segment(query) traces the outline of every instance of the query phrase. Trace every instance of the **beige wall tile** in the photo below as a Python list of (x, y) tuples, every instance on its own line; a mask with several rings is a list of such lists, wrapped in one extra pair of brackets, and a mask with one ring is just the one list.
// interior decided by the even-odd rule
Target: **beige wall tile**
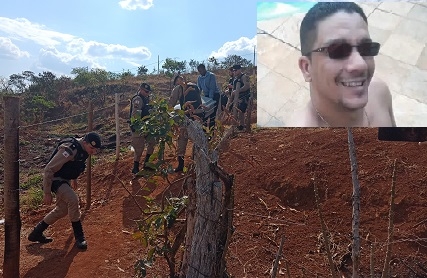
[(424, 47), (424, 44), (409, 36), (405, 35), (396, 34), (392, 34), (386, 42), (381, 48), (380, 52), (395, 59), (411, 65), (416, 65), (419, 57)]
[(408, 17), (415, 20), (419, 20), (423, 22), (427, 22), (427, 6), (418, 4), (416, 5), (414, 5), (414, 6), (408, 14)]
[(406, 16), (411, 10), (414, 6), (414, 4), (409, 2), (401, 1), (391, 1), (389, 2), (383, 2), (377, 7), (380, 9), (385, 11), (394, 13), (399, 15)]
[(401, 17), (393, 14), (382, 11), (377, 9), (371, 15), (368, 20), (368, 24), (376, 27), (377, 28), (385, 30), (394, 30), (400, 22), (401, 21)]

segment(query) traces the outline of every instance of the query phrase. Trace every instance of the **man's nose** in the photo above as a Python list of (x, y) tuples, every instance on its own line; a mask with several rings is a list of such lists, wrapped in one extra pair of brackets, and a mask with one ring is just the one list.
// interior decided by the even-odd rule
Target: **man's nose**
[(356, 47), (353, 47), (352, 52), (348, 58), (347, 61), (346, 66), (346, 70), (349, 72), (366, 71), (368, 67), (366, 60), (361, 56)]

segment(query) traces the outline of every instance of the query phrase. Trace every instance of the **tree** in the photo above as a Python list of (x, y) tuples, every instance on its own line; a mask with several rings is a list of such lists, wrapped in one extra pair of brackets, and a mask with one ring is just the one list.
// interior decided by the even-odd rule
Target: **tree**
[(209, 58), (208, 61), (209, 62), (208, 67), (209, 70), (214, 70), (218, 69), (219, 65), (220, 65), (217, 59), (213, 56)]
[(53, 73), (48, 71), (44, 71), (43, 73), (39, 73), (38, 76), (34, 76), (33, 81), (29, 88), (30, 92), (31, 92), (42, 95), (46, 100), (51, 101), (56, 101), (58, 98), (55, 87), (57, 78)]
[(197, 61), (193, 59), (191, 59), (189, 63), (189, 68), (190, 66), (191, 73), (196, 72), (197, 72), (197, 69), (198, 65), (202, 63), (202, 62)]
[(181, 61), (181, 62), (167, 57), (162, 66), (163, 69), (165, 69), (165, 74), (170, 77), (171, 77), (177, 72), (185, 72), (186, 70), (186, 61)]
[(112, 72), (108, 72), (107, 74), (108, 78), (108, 80), (119, 80), (120, 78), (120, 74)]
[(25, 82), (25, 76), (18, 74), (12, 74), (11, 76), (10, 74), (9, 81), (10, 89), (14, 92), (16, 93), (20, 93), (24, 92), (27, 86), (27, 85)]
[(148, 72), (148, 67), (147, 69), (144, 65), (140, 65), (142, 66), (138, 67), (137, 74), (138, 76), (142, 76), (147, 74)]
[[(139, 224), (139, 230), (134, 234), (134, 238), (138, 239), (147, 250), (146, 258), (138, 260), (135, 265), (136, 277), (147, 277), (147, 267), (153, 264), (157, 257), (164, 257), (169, 267), (169, 277), (222, 277), (226, 270), (225, 256), (231, 235), (231, 230), (233, 209), (232, 186), (233, 177), (225, 173), (217, 164), (221, 147), (232, 133), (224, 136), (224, 127), (219, 123), (212, 129), (204, 128), (201, 123), (183, 117), (183, 111), (172, 112), (173, 108), (169, 108), (165, 99), (158, 100), (154, 99), (149, 117), (140, 119), (137, 129), (148, 136), (153, 136), (159, 140), (160, 146), (158, 151), (152, 155), (153, 159), (158, 159), (158, 163), (152, 163), (150, 157), (150, 167), (154, 166), (156, 172), (142, 173), (147, 180), (151, 180), (154, 175), (161, 176), (172, 186), (167, 174), (172, 171), (172, 166), (162, 160), (165, 144), (170, 145), (173, 141), (173, 130), (184, 123), (188, 130), (189, 138), (194, 142), (194, 167), (190, 166), (186, 172), (185, 195), (171, 198), (164, 196), (159, 204), (147, 197), (148, 209), (144, 210), (138, 205), (142, 212), (144, 218)], [(178, 225), (179, 229), (175, 234), (171, 233), (172, 228), (185, 210), (186, 225)], [(182, 264), (177, 263), (176, 258), (178, 250), (184, 250)]]
[(71, 74), (75, 74), (76, 75), (74, 79), (75, 84), (86, 87), (98, 85), (103, 85), (112, 77), (111, 73), (103, 69), (92, 69), (89, 71), (88, 67), (78, 67), (72, 69)]
[(7, 78), (3, 77), (0, 77), (0, 92), (3, 93), (10, 93), (13, 91), (10, 89), (10, 85)]
[(236, 55), (228, 55), (221, 63), (221, 67), (224, 68), (228, 68), (234, 65), (235, 64), (239, 64), (243, 67), (251, 67), (253, 66), (252, 62), (240, 56)]

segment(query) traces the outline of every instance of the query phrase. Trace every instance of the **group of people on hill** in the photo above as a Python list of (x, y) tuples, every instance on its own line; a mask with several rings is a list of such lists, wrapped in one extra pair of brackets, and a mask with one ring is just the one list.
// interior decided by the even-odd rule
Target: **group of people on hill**
[[(84, 171), (86, 167), (86, 160), (92, 155), (98, 153), (102, 145), (100, 136), (94, 132), (90, 132), (79, 138), (72, 137), (61, 140), (56, 147), (44, 169), (43, 186), (43, 202), (49, 206), (52, 202), (54, 193), (56, 197), (56, 207), (44, 217), (34, 228), (28, 236), (28, 240), (32, 242), (47, 243), (52, 242), (53, 239), (44, 235), (46, 229), (60, 219), (68, 215), (70, 219), (76, 243), (77, 248), (85, 250), (87, 245), (81, 221), (78, 196), (75, 191), (77, 187), (77, 179)], [(188, 118), (193, 120), (202, 119), (210, 124), (214, 123), (215, 117), (219, 106), (223, 106), (227, 109), (232, 109), (233, 98), (239, 98), (238, 109), (242, 116), (246, 111), (250, 94), (249, 77), (243, 73), (241, 65), (235, 65), (230, 68), (230, 80), (226, 91), (222, 92), (218, 87), (215, 74), (206, 70), (205, 65), (199, 64), (198, 69), (199, 75), (196, 83), (187, 82), (184, 76), (178, 75), (173, 80), (174, 87), (169, 98), (168, 106), (172, 108), (178, 103)], [(138, 92), (131, 98), (130, 117), (129, 122), (132, 134), (132, 145), (134, 149), (134, 163), (132, 171), (133, 175), (139, 173), (139, 161), (147, 144), (144, 166), (145, 169), (150, 169), (147, 163), (154, 151), (156, 144), (155, 140), (135, 129), (132, 121), (150, 115), (150, 94), (152, 90), (150, 85), (146, 83), (141, 83)], [(178, 166), (173, 171), (182, 172), (184, 168), (184, 157), (188, 140), (187, 127), (181, 126), (179, 132), (177, 147)], [(206, 119), (204, 106), (202, 104), (202, 96), (215, 100), (214, 114)], [(243, 116), (237, 129), (243, 129)]]
[[(243, 130), (244, 126), (244, 116), (247, 109), (250, 96), (250, 81), (249, 76), (243, 73), (241, 65), (234, 65), (229, 68), (230, 79), (226, 90), (222, 91), (218, 85), (216, 75), (206, 69), (205, 64), (200, 64), (197, 68), (199, 75), (197, 79), (197, 83), (188, 82), (185, 77), (181, 75), (176, 75), (173, 81), (173, 88), (168, 103), (169, 107), (173, 108), (178, 102), (180, 107), (188, 118), (194, 120), (202, 119), (204, 124), (208, 126), (213, 126), (217, 117), (218, 107), (232, 111), (233, 107), (233, 103), (237, 103), (238, 119), (239, 124), (237, 130)], [(133, 122), (145, 116), (149, 115), (150, 103), (149, 95), (152, 91), (150, 85), (146, 83), (142, 83), (137, 93), (131, 100), (130, 123), (132, 131), (132, 145), (134, 149), (134, 162), (132, 173), (136, 174), (140, 172), (140, 160), (146, 144), (147, 148), (143, 168), (148, 170), (151, 168), (147, 164), (156, 144), (149, 136), (143, 134), (139, 131), (132, 128)], [(184, 158), (188, 140), (187, 127), (181, 126), (179, 130), (177, 142), (177, 154), (178, 166), (173, 170), (176, 172), (182, 172), (184, 168)], [(205, 107), (202, 103), (202, 96), (214, 100), (215, 104), (213, 108), (213, 112), (209, 115), (205, 115)]]

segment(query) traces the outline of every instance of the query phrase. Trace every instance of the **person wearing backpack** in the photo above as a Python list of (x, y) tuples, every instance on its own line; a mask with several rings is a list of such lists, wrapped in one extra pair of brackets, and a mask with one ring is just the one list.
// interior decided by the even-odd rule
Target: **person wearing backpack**
[(141, 134), (134, 126), (136, 120), (139, 120), (149, 115), (149, 110), (152, 108), (149, 104), (149, 95), (152, 91), (150, 85), (146, 83), (142, 83), (137, 93), (132, 97), (131, 102), (130, 112), (129, 119), (130, 126), (132, 133), (132, 146), (134, 149), (134, 163), (132, 171), (133, 175), (139, 173), (139, 166), (141, 157), (146, 143), (147, 145), (147, 149), (145, 158), (144, 163), (144, 169), (152, 169), (146, 166), (146, 165), (154, 151), (155, 141), (152, 137), (145, 134)]
[[(181, 109), (185, 111), (185, 115), (190, 119), (195, 120), (204, 120), (204, 110), (202, 106), (202, 102), (199, 88), (196, 84), (186, 81), (184, 77), (178, 74), (174, 79), (173, 84), (175, 86), (171, 94), (168, 104), (170, 108), (174, 107), (179, 100)], [(177, 151), (178, 167), (174, 169), (174, 172), (182, 172), (184, 167), (184, 160), (185, 152), (188, 141), (188, 135), (186, 126), (180, 126), (177, 142)]]
[(28, 240), (32, 242), (48, 243), (53, 241), (53, 239), (44, 235), (43, 232), (51, 225), (68, 214), (73, 229), (76, 245), (80, 249), (87, 249), (87, 244), (80, 219), (81, 215), (79, 208), (79, 200), (77, 194), (73, 191), (77, 189), (77, 177), (84, 172), (86, 165), (86, 159), (91, 155), (96, 154), (101, 147), (101, 140), (99, 135), (94, 132), (89, 132), (82, 138), (76, 138), (72, 137), (60, 141), (44, 169), (43, 186), (43, 198), (44, 204), (49, 205), (52, 203), (52, 192), (56, 194), (56, 205), (54, 209), (45, 216), (41, 222), (39, 222), (29, 235)]

